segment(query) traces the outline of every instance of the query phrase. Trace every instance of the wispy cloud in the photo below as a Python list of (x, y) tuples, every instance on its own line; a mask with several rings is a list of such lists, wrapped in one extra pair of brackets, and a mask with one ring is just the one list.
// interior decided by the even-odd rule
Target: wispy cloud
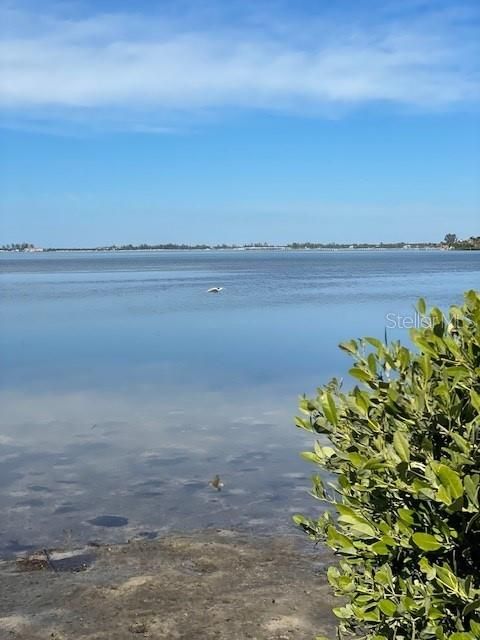
[(52, 8), (41, 17), (11, 5), (2, 11), (4, 28), (0, 45), (0, 102), (5, 122), (17, 123), (29, 119), (65, 119), (82, 123), (94, 118), (110, 120), (122, 129), (163, 131), (175, 117), (231, 108), (333, 113), (368, 103), (387, 103), (430, 110), (450, 108), (480, 101), (478, 33), (472, 11), (433, 9), (424, 10), (383, 15), (369, 22), (345, 11), (340, 26), (336, 26), (332, 14), (309, 19), (307, 13), (293, 16), (257, 11), (255, 20), (241, 20), (236, 27), (228, 22), (181, 18), (177, 15), (71, 14)]

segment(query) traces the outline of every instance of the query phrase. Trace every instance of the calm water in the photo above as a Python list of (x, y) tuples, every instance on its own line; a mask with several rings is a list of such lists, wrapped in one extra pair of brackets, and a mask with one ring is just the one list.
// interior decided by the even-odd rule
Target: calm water
[[(463, 290), (480, 287), (480, 252), (262, 252), (75, 253), (34, 255), (0, 254), (0, 407), (0, 555), (34, 545), (61, 543), (66, 536), (75, 540), (123, 540), (132, 536), (208, 526), (281, 531), (291, 529), (290, 513), (319, 508), (307, 494), (311, 469), (297, 455), (310, 441), (292, 425), (298, 394), (311, 391), (334, 375), (343, 376), (350, 362), (335, 346), (342, 340), (362, 335), (383, 335), (387, 314), (411, 314), (414, 301), (421, 295), (441, 306), (460, 301)], [(218, 472), (226, 486), (219, 493), (207, 483)], [(397, 329), (389, 334), (408, 341), (408, 332)], [(207, 287), (223, 285), (221, 294), (206, 294)]]

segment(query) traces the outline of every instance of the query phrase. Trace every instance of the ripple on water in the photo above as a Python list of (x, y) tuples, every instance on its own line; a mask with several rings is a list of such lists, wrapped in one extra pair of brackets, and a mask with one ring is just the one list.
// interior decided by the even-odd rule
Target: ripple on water
[(180, 454), (179, 455), (165, 456), (154, 456), (148, 457), (145, 461), (146, 465), (151, 466), (167, 466), (179, 464), (187, 462), (190, 460), (190, 456)]
[(141, 498), (157, 498), (162, 496), (165, 495), (165, 491), (146, 490), (144, 491), (137, 491), (132, 494), (135, 496)]
[(167, 481), (163, 479), (149, 479), (144, 481), (135, 483), (134, 487), (145, 487), (160, 488), (165, 487), (166, 484), (167, 486)]
[(65, 503), (60, 505), (54, 510), (54, 514), (66, 514), (82, 510), (80, 508), (71, 503)]
[(50, 489), (47, 487), (42, 485), (38, 485), (32, 484), (34, 485), (29, 485), (28, 488), (30, 491), (37, 492), (42, 492), (51, 493), (51, 489)]
[(28, 499), (17, 501), (16, 505), (19, 506), (37, 507), (41, 507), (45, 505), (45, 504), (44, 500), (36, 498), (28, 498)]
[(193, 479), (191, 480), (187, 480), (182, 482), (182, 487), (187, 490), (187, 491), (192, 492), (202, 489), (204, 489), (208, 487), (208, 482), (207, 482), (203, 480), (197, 480)]

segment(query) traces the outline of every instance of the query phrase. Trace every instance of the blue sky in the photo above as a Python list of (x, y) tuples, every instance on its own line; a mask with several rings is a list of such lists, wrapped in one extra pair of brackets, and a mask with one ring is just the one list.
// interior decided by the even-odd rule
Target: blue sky
[(235, 242), (440, 240), (448, 231), (463, 236), (480, 235), (480, 28), (479, 3), (411, 0), (396, 2), (237, 0), (137, 2), (101, 0), (62, 2), (5, 2), (1, 11), (0, 73), (1, 147), (0, 243), (27, 241), (43, 246), (79, 246), (131, 242)]

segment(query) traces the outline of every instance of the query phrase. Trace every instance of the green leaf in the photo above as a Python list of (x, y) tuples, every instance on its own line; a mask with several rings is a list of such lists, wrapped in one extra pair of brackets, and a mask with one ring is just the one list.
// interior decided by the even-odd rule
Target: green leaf
[(369, 369), (373, 376), (377, 376), (377, 361), (373, 353), (369, 353), (367, 360)]
[(390, 549), (383, 542), (379, 541), (377, 541), (377, 542), (370, 546), (370, 549), (377, 555), (383, 556), (388, 555), (389, 555), (390, 551)]
[(448, 506), (452, 504), (452, 499), (450, 494), (448, 490), (443, 486), (441, 486), (438, 490), (436, 496), (436, 498), (444, 504)]
[(297, 416), (295, 419), (295, 422), (296, 426), (300, 428), (309, 431), (313, 430), (312, 429), (311, 424), (309, 419), (301, 418)]
[(431, 359), (428, 355), (424, 354), (422, 358), (420, 360), (420, 365), (421, 365), (424, 376), (427, 381), (431, 378), (433, 369), (432, 368)]
[(378, 339), (373, 337), (365, 337), (364, 340), (371, 345), (378, 349), (381, 349), (383, 346), (382, 342)]
[(403, 433), (398, 431), (394, 433), (393, 440), (394, 449), (402, 461), (409, 462), (410, 458), (409, 444), (407, 439)]
[(314, 453), (319, 459), (323, 461), (328, 459), (335, 455), (335, 451), (332, 447), (328, 446), (321, 446), (319, 442), (315, 440), (314, 447)]
[(470, 453), (470, 443), (457, 433), (453, 432), (451, 436), (457, 446), (463, 453), (468, 454)]
[(423, 338), (415, 336), (413, 336), (413, 340), (417, 346), (421, 349), (422, 353), (431, 355), (432, 356), (437, 357), (438, 354), (437, 351), (433, 345)]
[(333, 400), (331, 393), (327, 392), (324, 397), (322, 404), (322, 408), (326, 418), (332, 425), (336, 426), (338, 423), (338, 419), (336, 407), (335, 403)]
[(301, 457), (306, 460), (310, 462), (312, 462), (318, 464), (322, 461), (321, 460), (315, 453), (308, 451), (304, 452), (301, 452)]
[(358, 453), (355, 452), (347, 454), (348, 459), (355, 468), (359, 468), (363, 467), (366, 463), (367, 461), (368, 460)]
[(367, 519), (357, 514), (354, 510), (347, 506), (338, 504), (337, 507), (339, 514), (338, 521), (343, 525), (349, 525), (351, 529), (371, 537), (376, 536), (376, 530)]
[(479, 504), (478, 499), (478, 494), (479, 484), (478, 475), (475, 480), (472, 476), (465, 476), (464, 481), (465, 491), (470, 501), (478, 508)]
[(480, 638), (480, 622), (476, 622), (473, 620), (471, 620), (470, 623), (470, 627), (472, 632), (475, 633), (478, 638)]
[(349, 374), (353, 377), (354, 377), (363, 382), (371, 381), (372, 377), (371, 373), (367, 372), (364, 370), (357, 367), (354, 367), (349, 370)]
[(399, 508), (397, 512), (399, 516), (400, 519), (404, 522), (409, 525), (412, 525), (414, 522), (414, 516), (413, 518), (414, 511), (410, 509), (403, 508)]
[(360, 410), (363, 415), (368, 415), (369, 401), (368, 394), (361, 390), (357, 387), (354, 392), (355, 401), (357, 406)]
[(480, 611), (480, 597), (472, 602), (465, 606), (462, 612), (463, 615), (467, 615), (473, 612), (474, 611)]
[(380, 540), (382, 543), (388, 546), (393, 547), (397, 546), (397, 543), (395, 539), (391, 536), (387, 535), (383, 535)]
[(471, 373), (468, 368), (463, 365), (456, 366), (446, 367), (444, 371), (448, 377), (454, 378), (456, 382), (463, 380), (470, 377)]
[(448, 491), (454, 500), (462, 496), (464, 491), (462, 482), (457, 472), (443, 464), (437, 464), (434, 468), (435, 472), (442, 484)]
[(350, 605), (345, 605), (347, 606), (333, 608), (332, 610), (335, 616), (341, 619), (348, 619), (352, 617), (353, 615), (352, 609)]
[(435, 551), (441, 548), (442, 544), (431, 534), (418, 532), (413, 534), (412, 538), (417, 547), (418, 547), (424, 551)]
[(351, 354), (356, 354), (358, 349), (358, 345), (356, 341), (352, 340), (348, 342), (343, 342), (339, 344), (339, 348)]
[(480, 394), (478, 393), (473, 389), (471, 389), (470, 392), (470, 396), (472, 404), (475, 408), (478, 414), (480, 414)]
[(378, 602), (378, 606), (381, 611), (386, 615), (391, 617), (391, 616), (395, 615), (397, 608), (396, 604), (392, 601), (387, 599), (383, 599)]
[(380, 613), (378, 608), (368, 609), (365, 607), (352, 607), (356, 614), (359, 619), (369, 622), (375, 622), (380, 621)]
[(415, 600), (414, 600), (408, 596), (402, 596), (401, 603), (402, 601), (403, 608), (407, 611), (412, 611), (416, 609), (417, 607)]
[(332, 548), (336, 549), (337, 551), (352, 554), (356, 554), (357, 552), (356, 548), (355, 548), (351, 539), (345, 535), (337, 531), (334, 526), (329, 526), (327, 530), (327, 544)]
[(388, 564), (384, 564), (375, 573), (375, 582), (383, 586), (390, 586), (390, 588), (393, 588), (393, 576), (391, 568)]
[(451, 590), (458, 593), (458, 580), (453, 572), (447, 567), (442, 567), (435, 565), (436, 575), (436, 579), (442, 584), (446, 586)]

